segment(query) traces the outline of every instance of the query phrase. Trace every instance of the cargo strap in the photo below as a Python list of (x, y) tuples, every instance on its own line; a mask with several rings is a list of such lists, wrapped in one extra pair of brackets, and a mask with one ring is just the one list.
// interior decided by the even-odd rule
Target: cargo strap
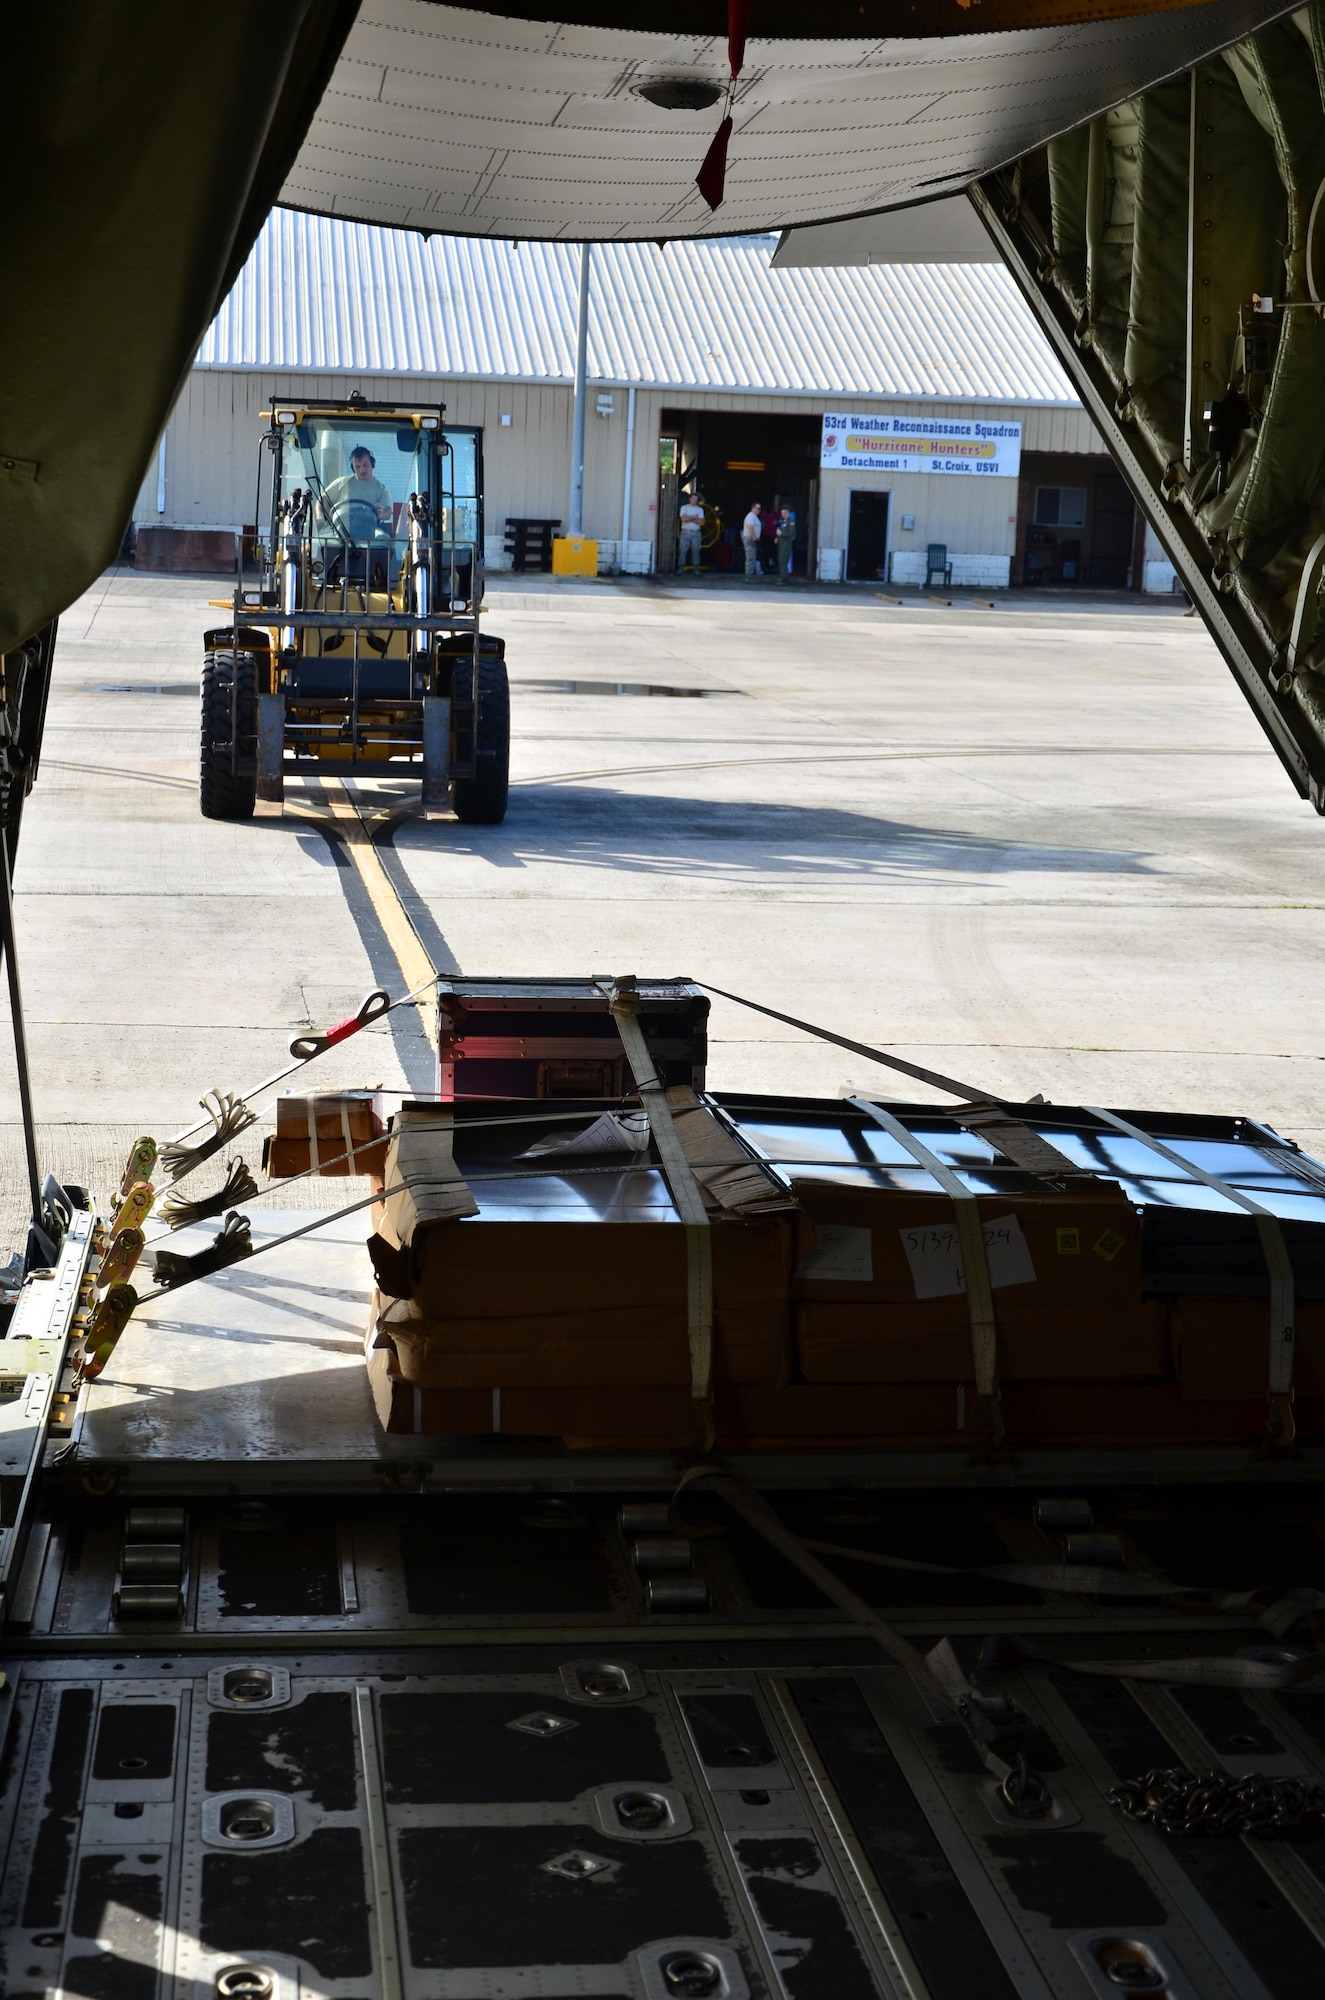
[(712, 986), (705, 982), (696, 982), (703, 990), (810, 1034), (819, 1039), (881, 1064), (968, 1102), (984, 1102), (984, 1094), (968, 1085), (875, 1048), (749, 999)]
[(984, 1139), (1010, 1162), (1026, 1171), (1042, 1176), (1089, 1175), (1092, 1171), (1072, 1161), (1025, 1122), (1015, 1118), (1000, 1104), (990, 1099), (943, 1109), (942, 1115), (950, 1118), (964, 1129)]
[(1073, 1671), (1133, 1680), (1270, 1693), (1291, 1688), (1318, 1675), (1325, 1664), (1325, 1652), (1315, 1651), (1291, 1659), (1247, 1657), (1240, 1655), (1183, 1656), (1167, 1659), (1055, 1661)]
[(982, 1137), (1014, 1164), (1038, 1175), (1088, 1174), (1093, 1171), (1070, 1160), (1047, 1140), (1009, 1112), (1002, 1104), (968, 1085), (884, 1051), (741, 996), (698, 981), (703, 990), (750, 1009), (964, 1100), (955, 1108), (942, 1107), (941, 1114)]
[[(183, 1143), (184, 1135), (160, 1148), (159, 1162), (171, 1176), (171, 1185), (176, 1185), (255, 1122), (257, 1115), (248, 1104), (230, 1094), (211, 1090), (200, 1101), (200, 1106), (212, 1128), (210, 1134), (193, 1146)], [(201, 1129), (196, 1124), (189, 1133)]]
[(1260, 1203), (1118, 1115), (1097, 1107), (1085, 1106), (1090, 1115), (1130, 1137), (1255, 1217), (1270, 1282), (1270, 1338), (1267, 1395), (1271, 1414), (1271, 1428), (1280, 1444), (1291, 1445), (1296, 1434), (1292, 1411), (1295, 1346), (1295, 1282), (1291, 1259), (1278, 1217)]
[(624, 978), (603, 983), (633, 1077), (638, 1088), (671, 1197), (685, 1230), (687, 1273), (687, 1321), (692, 1395), (702, 1450), (711, 1451), (716, 1438), (713, 1411), (713, 1268), (711, 1227), (706, 1203), (677, 1131), (664, 1084), (657, 1075), (638, 1016), (639, 997), (633, 980)]
[(956, 1173), (884, 1107), (863, 1096), (854, 1095), (847, 1100), (887, 1131), (938, 1183), (954, 1202), (970, 1323), (976, 1391), (983, 1402), (995, 1445), (1002, 1445), (1004, 1433), (999, 1403), (997, 1367), (997, 1331), (983, 1227), (977, 1198)]
[[(310, 1167), (313, 1173), (320, 1173), (324, 1164), (331, 1165), (332, 1161), (324, 1162), (321, 1156), (317, 1129), (319, 1103), (325, 1108), (330, 1108), (334, 1098), (334, 1093), (323, 1097), (317, 1092), (309, 1092), (305, 1098)], [(348, 1103), (342, 1093), (339, 1104), (342, 1148), (333, 1158), (348, 1161), (348, 1173), (354, 1173), (358, 1164), (355, 1154), (355, 1143), (352, 1135)]]
[(1093, 1565), (1066, 1563), (1019, 1563), (955, 1566), (893, 1556), (866, 1549), (803, 1538), (803, 1545), (814, 1552), (841, 1560), (894, 1570), (955, 1577), (969, 1576), (1048, 1593), (1146, 1599), (1185, 1595), (1212, 1596), (1220, 1600), (1220, 1608), (1241, 1608), (1253, 1593), (1236, 1593), (1232, 1600), (1206, 1585), (1186, 1586), (1158, 1577)]
[[(681, 1493), (698, 1480), (710, 1481), (726, 1504), (842, 1611), (871, 1635), (893, 1662), (903, 1667), (923, 1694), (931, 1698), (937, 1689), (957, 1712), (985, 1766), (1001, 1779), (1011, 1769), (991, 1741), (990, 1723), (996, 1723), (999, 1700), (975, 1692), (946, 1637), (925, 1656), (817, 1558), (811, 1545), (789, 1530), (764, 1498), (731, 1474), (695, 1466), (678, 1481), (669, 1510), (675, 1526)], [(1022, 1638), (1016, 1644), (1021, 1656), (1063, 1670), (1125, 1679), (1268, 1692), (1289, 1689), (1315, 1677), (1325, 1668), (1325, 1651), (1314, 1650), (1289, 1659), (1281, 1653), (1193, 1656), (1158, 1659), (1066, 1660)], [(863, 1552), (850, 1551), (853, 1560)]]
[(763, 1496), (732, 1475), (699, 1465), (681, 1476), (668, 1509), (675, 1524), (681, 1493), (699, 1479), (710, 1481), (724, 1502), (759, 1536), (786, 1559), (832, 1603), (873, 1638), (887, 1657), (906, 1672), (928, 1709), (942, 1713), (940, 1703), (955, 1712), (986, 1769), (1002, 1783), (1015, 1769), (998, 1751), (999, 1725), (1011, 1719), (1011, 1705), (1001, 1698), (985, 1698), (971, 1688), (946, 1638), (926, 1655), (901, 1634), (815, 1556), (803, 1540), (787, 1528)]

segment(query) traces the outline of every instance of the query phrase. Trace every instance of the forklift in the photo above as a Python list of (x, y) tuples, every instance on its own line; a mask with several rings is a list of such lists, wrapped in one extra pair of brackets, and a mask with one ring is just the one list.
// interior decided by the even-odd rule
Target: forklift
[(201, 682), (200, 806), (203, 817), (233, 821), (281, 811), (286, 775), (420, 776), (426, 816), (452, 811), (465, 824), (498, 824), (506, 813), (509, 755), (509, 699), (503, 640), (480, 632), (483, 586), (483, 493), (481, 431), (444, 423), (444, 406), (371, 402), (356, 392), (343, 402), (272, 404), (258, 459), (261, 532), (249, 548), (239, 540), (232, 625), (207, 631)]

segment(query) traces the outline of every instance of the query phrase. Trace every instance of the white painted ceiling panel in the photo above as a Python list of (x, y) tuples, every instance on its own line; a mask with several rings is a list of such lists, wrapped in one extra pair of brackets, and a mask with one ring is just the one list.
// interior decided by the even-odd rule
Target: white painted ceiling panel
[(516, 21), (430, 0), (366, 0), (281, 198), (287, 206), (398, 226), (576, 241), (719, 235), (824, 221), (951, 191), (1285, 11), (1281, 0), (1219, 0), (1132, 20), (923, 40), (750, 40), (737, 98), (725, 202), (713, 215), (692, 184), (722, 111), (663, 112), (637, 95), (640, 84), (681, 76), (726, 84), (726, 39)]

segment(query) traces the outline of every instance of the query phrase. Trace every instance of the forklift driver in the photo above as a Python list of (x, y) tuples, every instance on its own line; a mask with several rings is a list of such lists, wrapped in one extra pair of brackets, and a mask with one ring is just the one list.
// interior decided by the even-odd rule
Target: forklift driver
[(365, 540), (366, 510), (371, 509), (377, 523), (390, 526), (393, 514), (392, 496), (387, 486), (375, 476), (375, 458), (367, 446), (359, 445), (350, 454), (350, 472), (332, 481), (321, 497), (320, 510), (324, 519), (338, 527), (353, 540)]

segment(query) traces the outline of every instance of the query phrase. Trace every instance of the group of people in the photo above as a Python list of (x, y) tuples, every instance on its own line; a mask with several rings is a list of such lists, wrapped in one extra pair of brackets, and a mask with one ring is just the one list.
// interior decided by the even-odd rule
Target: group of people
[[(794, 513), (787, 507), (766, 509), (757, 499), (751, 506), (741, 526), (741, 544), (744, 556), (744, 574), (748, 581), (761, 574), (777, 573), (784, 584), (791, 580), (796, 528)], [(679, 570), (699, 570), (705, 511), (701, 495), (688, 491), (683, 497), (679, 513)]]

